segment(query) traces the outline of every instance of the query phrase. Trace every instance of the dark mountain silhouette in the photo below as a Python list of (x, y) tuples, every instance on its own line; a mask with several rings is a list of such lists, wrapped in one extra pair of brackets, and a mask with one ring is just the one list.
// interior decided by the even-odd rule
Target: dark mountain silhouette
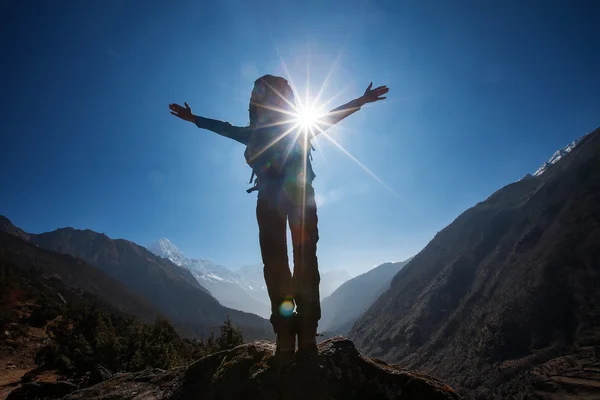
[[(114, 240), (105, 235), (89, 230), (81, 230), (70, 228), (64, 228), (41, 234), (26, 234), (30, 242), (47, 249), (80, 258), (122, 283), (134, 292), (146, 298), (165, 314), (178, 327), (194, 335), (206, 337), (211, 331), (216, 328), (230, 315), (232, 321), (243, 330), (245, 338), (250, 340), (268, 338), (272, 336), (272, 329), (268, 321), (255, 315), (226, 308), (219, 303), (207, 290), (200, 286), (189, 270), (175, 265), (168, 260), (158, 257), (139, 245), (122, 239)], [(1, 228), (10, 233), (21, 231), (4, 218)]]
[(75, 257), (46, 250), (13, 235), (0, 232), (0, 267), (5, 271), (11, 269), (19, 272), (19, 276), (25, 276), (28, 281), (38, 287), (35, 291), (40, 292), (57, 300), (92, 296), (97, 299), (94, 303), (112, 312), (119, 312), (136, 315), (144, 321), (151, 321), (161, 315), (161, 311), (146, 299), (134, 293), (121, 283), (110, 277), (98, 269)]
[(380, 295), (388, 289), (393, 276), (405, 266), (409, 260), (393, 263), (386, 263), (376, 267), (369, 271), (349, 280), (344, 283), (329, 296), (324, 299), (321, 304), (322, 312), (322, 317), (319, 323), (319, 329), (323, 331), (327, 331), (342, 335), (347, 335), (352, 326)]
[(24, 240), (29, 241), (29, 235), (21, 229), (13, 225), (9, 219), (4, 216), (0, 215), (0, 232), (6, 233), (15, 236), (19, 237)]
[[(119, 374), (92, 387), (72, 392), (64, 400), (80, 400), (137, 399), (242, 399), (252, 400), (265, 399), (288, 399), (292, 400), (319, 399), (343, 400), (362, 399), (404, 399), (459, 400), (458, 396), (448, 385), (428, 376), (407, 371), (361, 355), (349, 340), (335, 338), (319, 345), (320, 354), (315, 362), (309, 365), (294, 364), (286, 374), (274, 365), (274, 345), (266, 342), (256, 342), (204, 357), (186, 368), (179, 368), (168, 371), (157, 369), (134, 373)], [(39, 393), (50, 392), (54, 387), (43, 388), (26, 386), (22, 388), (20, 393), (15, 393), (14, 399), (20, 399), (32, 392)], [(75, 390), (71, 386), (68, 391)]]
[(462, 214), (431, 241), (393, 280), (389, 289), (371, 307), (349, 332), (359, 348), (371, 355), (434, 374), (448, 380), (463, 392), (474, 398), (508, 398), (517, 394), (523, 397), (561, 392), (565, 397), (569, 393), (577, 398), (600, 398), (599, 354), (600, 348), (600, 128), (581, 140), (575, 148), (541, 174), (510, 184)]

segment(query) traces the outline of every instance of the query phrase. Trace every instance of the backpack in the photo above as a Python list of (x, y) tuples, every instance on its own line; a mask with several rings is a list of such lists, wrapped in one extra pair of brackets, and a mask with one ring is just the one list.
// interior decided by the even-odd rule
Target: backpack
[[(253, 170), (248, 184), (252, 184), (254, 179), (254, 186), (246, 190), (248, 194), (260, 189), (261, 181), (283, 182), (284, 179), (295, 173), (304, 166), (302, 153), (304, 152), (303, 147), (297, 140), (296, 132), (291, 132), (281, 139), (280, 136), (285, 130), (281, 127), (258, 128), (251, 132), (244, 155), (247, 163)], [(309, 143), (306, 154), (306, 158), (307, 174), (310, 181), (315, 178), (309, 161), (312, 161), (312, 152), (315, 148)]]
[[(282, 183), (287, 178), (292, 178), (306, 165), (307, 177), (311, 182), (314, 176), (310, 162), (312, 160), (311, 151), (315, 149), (310, 145), (306, 152), (306, 161), (303, 156), (304, 150), (302, 145), (297, 140), (297, 132), (291, 132), (283, 137), (280, 136), (289, 128), (284, 125), (270, 126), (260, 124), (265, 122), (261, 121), (254, 126), (261, 126), (252, 129), (244, 155), (248, 164), (252, 169), (250, 185), (254, 179), (254, 186), (246, 191), (250, 193), (260, 189), (261, 183), (272, 182)], [(272, 96), (274, 91), (285, 98), (290, 102), (295, 103), (292, 89), (286, 79), (270, 75), (265, 75), (255, 81), (249, 110), (251, 121), (257, 117), (255, 104), (260, 104), (265, 95)]]

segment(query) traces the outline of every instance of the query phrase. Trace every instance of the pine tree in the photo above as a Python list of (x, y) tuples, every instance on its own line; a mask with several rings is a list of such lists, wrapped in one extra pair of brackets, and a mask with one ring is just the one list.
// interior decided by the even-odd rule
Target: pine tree
[(220, 328), (220, 334), (216, 341), (218, 346), (219, 350), (228, 350), (243, 344), (243, 338), (242, 334), (241, 329), (234, 327), (231, 320), (229, 314), (223, 324)]

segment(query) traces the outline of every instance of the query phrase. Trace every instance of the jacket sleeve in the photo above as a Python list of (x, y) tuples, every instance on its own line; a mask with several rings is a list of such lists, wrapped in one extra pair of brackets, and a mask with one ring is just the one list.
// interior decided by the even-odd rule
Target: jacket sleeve
[(328, 114), (321, 118), (319, 122), (317, 122), (317, 128), (314, 133), (315, 136), (331, 127), (350, 115), (361, 109), (361, 105), (358, 99), (355, 99), (345, 104), (330, 111)]
[(242, 144), (248, 144), (249, 138), (249, 127), (240, 127), (232, 125), (230, 123), (212, 119), (198, 116), (195, 121), (195, 123), (198, 128), (209, 130), (223, 136), (234, 140)]

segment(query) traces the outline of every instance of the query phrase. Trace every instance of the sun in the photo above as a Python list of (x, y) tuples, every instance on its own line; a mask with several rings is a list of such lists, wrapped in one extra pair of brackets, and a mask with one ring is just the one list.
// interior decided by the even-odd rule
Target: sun
[(319, 120), (322, 116), (320, 112), (318, 111), (316, 107), (312, 106), (297, 107), (296, 117), (296, 121), (299, 126), (305, 129), (309, 129), (313, 127)]
[[(330, 127), (336, 123), (335, 121), (340, 119), (334, 116), (339, 108), (329, 111), (325, 109), (341, 92), (334, 95), (326, 101), (321, 101), (321, 96), (337, 63), (337, 58), (336, 61), (329, 71), (323, 83), (319, 89), (316, 97), (311, 98), (308, 83), (309, 70), (307, 66), (307, 77), (306, 96), (296, 97), (297, 104), (293, 104), (280, 95), (281, 98), (290, 105), (291, 111), (281, 111), (291, 117), (285, 120), (286, 125), (292, 122), (292, 127), (278, 137), (267, 148), (287, 136), (296, 132), (297, 138), (302, 137), (306, 144), (313, 139), (317, 150), (321, 149), (317, 136), (325, 138), (327, 140), (353, 161), (369, 175), (395, 196), (403, 201), (402, 197), (333, 138), (325, 131)], [(302, 93), (297, 88), (284, 60), (280, 54), (280, 61), (288, 81), (294, 93)], [(304, 165), (306, 177), (306, 162)]]

